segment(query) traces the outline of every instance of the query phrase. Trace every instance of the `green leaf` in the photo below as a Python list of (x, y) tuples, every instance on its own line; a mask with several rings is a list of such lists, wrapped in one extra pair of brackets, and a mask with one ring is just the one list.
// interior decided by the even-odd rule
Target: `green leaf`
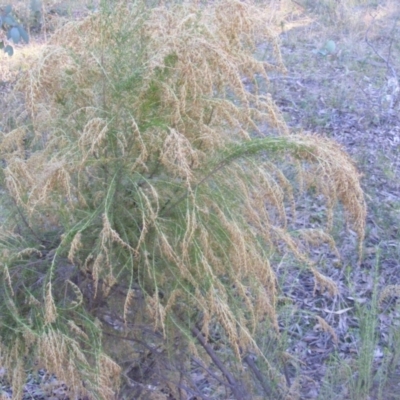
[(9, 40), (11, 38), (16, 44), (19, 43), (21, 36), (17, 27), (12, 27), (14, 28), (11, 28), (7, 36), (8, 36)]
[(4, 49), (4, 41), (0, 41), (0, 50)]
[(329, 54), (331, 54), (335, 53), (336, 49), (336, 45), (334, 41), (332, 40), (328, 40), (325, 45), (324, 48)]
[(6, 54), (7, 53), (10, 56), (12, 56), (14, 53), (13, 47), (9, 45), (7, 45), (4, 50)]
[(29, 43), (29, 36), (25, 29), (20, 25), (18, 25), (17, 28), (21, 37), (25, 43)]
[(5, 16), (3, 19), (3, 23), (11, 26), (16, 26), (17, 24), (17, 23), (13, 17), (9, 16)]
[(30, 8), (33, 13), (40, 12), (41, 12), (42, 8), (42, 1), (40, 0), (31, 0), (30, 4)]

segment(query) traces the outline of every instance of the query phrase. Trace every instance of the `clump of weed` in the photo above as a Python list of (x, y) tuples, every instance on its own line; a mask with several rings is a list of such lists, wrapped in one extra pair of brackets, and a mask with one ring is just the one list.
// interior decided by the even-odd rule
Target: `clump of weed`
[[(248, 89), (242, 80), (268, 79), (269, 71), (284, 71), (277, 41), (267, 25), (268, 13), (251, 2), (221, 0), (205, 5), (189, 2), (149, 7), (143, 2), (118, 2), (81, 21), (69, 23), (56, 33), (30, 71), (21, 78), (17, 87), (24, 93), (29, 125), (19, 119), (18, 128), (1, 135), (0, 152), (2, 161), (1, 180), (8, 208), (16, 212), (3, 223), (0, 243), (2, 275), (1, 314), (5, 316), (1, 328), (3, 362), (16, 388), (22, 382), (24, 369), (33, 359), (79, 391), (109, 399), (118, 384), (121, 358), (103, 351), (102, 336), (108, 321), (121, 333), (121, 342), (129, 331), (131, 341), (144, 340), (137, 326), (149, 326), (173, 344), (177, 333), (197, 353), (195, 344), (209, 350), (208, 356), (218, 365), (206, 343), (215, 325), (221, 327), (236, 363), (251, 350), (269, 362), (260, 350), (253, 332), (267, 318), (276, 329), (276, 281), (270, 261), (273, 251), (292, 252), (299, 262), (311, 265), (306, 249), (313, 243), (329, 242), (336, 202), (342, 202), (350, 225), (362, 241), (364, 233), (365, 205), (357, 171), (348, 156), (335, 142), (316, 136), (291, 133), (270, 97)], [(296, 187), (319, 195), (326, 200), (326, 215), (320, 231), (294, 232), (289, 229), (294, 216)], [(253, 56), (258, 43), (269, 41), (272, 51), (269, 63), (256, 60)], [(295, 167), (295, 177), (286, 176), (281, 166), (289, 163)], [(311, 269), (319, 282), (327, 282), (315, 268)], [(268, 134), (257, 127), (268, 125)], [(222, 364), (223, 375), (232, 383)]]

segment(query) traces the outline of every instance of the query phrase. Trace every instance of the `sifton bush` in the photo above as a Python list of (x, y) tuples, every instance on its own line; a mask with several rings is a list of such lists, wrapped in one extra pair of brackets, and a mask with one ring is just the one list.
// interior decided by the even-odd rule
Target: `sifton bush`
[[(29, 72), (20, 79), (17, 90), (25, 94), (26, 114), (20, 114), (18, 129), (3, 134), (0, 141), (3, 226), (0, 233), (2, 286), (0, 297), (2, 362), (13, 385), (15, 399), (21, 396), (25, 372), (37, 366), (46, 368), (78, 393), (106, 399), (114, 397), (121, 375), (147, 384), (144, 348), (153, 360), (166, 353), (165, 360), (180, 357), (174, 373), (172, 360), (152, 381), (159, 384), (162, 372), (171, 389), (191, 394), (198, 390), (190, 378), (188, 363), (192, 353), (206, 365), (213, 365), (236, 398), (259, 391), (247, 378), (241, 388), (226, 368), (253, 351), (267, 362), (269, 355), (261, 354), (254, 334), (258, 324), (266, 319), (277, 329), (275, 310), (276, 292), (274, 273), (270, 263), (273, 251), (291, 252), (300, 263), (309, 263), (319, 285), (334, 293), (335, 285), (311, 266), (306, 250), (309, 243), (333, 242), (330, 233), (335, 205), (341, 201), (351, 227), (363, 241), (365, 205), (357, 171), (348, 156), (333, 142), (315, 135), (291, 134), (271, 99), (257, 90), (260, 80), (268, 81), (268, 72), (284, 72), (276, 38), (268, 26), (268, 10), (249, 2), (222, 0), (208, 4), (167, 2), (151, 7), (139, 1), (108, 3), (100, 12), (80, 21), (71, 22), (54, 35)], [(321, 195), (326, 202), (325, 224), (317, 230), (288, 229), (294, 218), (296, 195), (300, 189)], [(205, 341), (218, 326), (225, 338), (226, 354), (230, 361), (223, 365)], [(258, 61), (253, 55), (259, 43), (270, 47), (271, 62)], [(285, 173), (284, 165), (293, 165), (296, 174)], [(132, 388), (137, 399), (146, 386)], [(259, 126), (268, 126), (268, 133), (259, 131)], [(186, 374), (184, 384), (176, 371)], [(285, 388), (277, 373), (280, 390)], [(246, 372), (238, 369), (239, 378)]]

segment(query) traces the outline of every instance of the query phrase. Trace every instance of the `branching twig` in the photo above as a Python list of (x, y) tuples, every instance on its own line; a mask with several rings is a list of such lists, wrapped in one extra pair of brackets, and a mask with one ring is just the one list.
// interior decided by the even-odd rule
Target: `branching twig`
[(201, 361), (194, 357), (192, 357), (191, 360), (196, 364), (203, 369), (213, 378), (222, 385), (226, 385), (226, 383), (222, 381), (219, 377), (214, 374), (211, 370), (201, 363)]
[(214, 363), (221, 371), (227, 380), (230, 388), (235, 399), (239, 400), (243, 400), (248, 398), (247, 394), (244, 387), (238, 382), (225, 366), (224, 364), (211, 347), (206, 341), (199, 329), (196, 327), (192, 327), (191, 331), (193, 335), (198, 341), (205, 350), (211, 359)]
[(243, 359), (243, 360), (249, 367), (257, 379), (260, 383), (266, 395), (270, 398), (272, 394), (272, 390), (271, 389), (265, 380), (261, 372), (250, 355), (246, 355)]
[[(146, 349), (151, 353), (153, 357), (160, 357), (159, 347), (149, 345), (145, 342), (139, 339), (131, 337), (123, 336), (116, 334), (111, 333), (103, 330), (103, 334), (107, 336), (115, 338), (122, 341), (129, 341), (137, 344), (142, 346)], [(195, 397), (201, 398), (203, 400), (211, 400), (211, 398), (207, 396), (200, 392), (197, 388), (195, 390), (180, 382), (172, 382), (176, 387), (185, 391), (189, 396), (189, 394)], [(187, 382), (189, 382), (190, 378), (186, 372), (178, 368), (179, 372), (184, 373), (185, 377), (187, 378)], [(142, 383), (135, 381), (135, 385), (146, 387)], [(133, 380), (125, 374), (124, 375), (127, 380), (129, 379), (128, 383)], [(154, 332), (150, 332), (156, 336), (160, 336)], [(146, 333), (151, 334), (148, 330)], [(159, 378), (166, 379), (161, 377)]]
[(392, 64), (389, 62), (391, 55), (391, 51), (393, 40), (393, 36), (392, 34), (397, 24), (398, 19), (396, 19), (391, 30), (391, 38), (390, 42), (389, 47), (388, 57), (386, 58), (379, 53), (378, 51), (372, 44), (369, 40), (368, 35), (371, 28), (376, 17), (377, 16), (374, 16), (372, 21), (366, 32), (365, 36), (365, 40), (367, 44), (372, 50), (385, 64), (387, 68), (387, 70), (391, 72), (392, 77), (396, 79), (398, 83), (398, 79), (396, 71)]
[(11, 196), (10, 195), (11, 200), (12, 200), (23, 223), (29, 231), (35, 238), (39, 243), (42, 243), (44, 241), (40, 238), (39, 238), (35, 231), (32, 228), (29, 224), (19, 207), (16, 200)]

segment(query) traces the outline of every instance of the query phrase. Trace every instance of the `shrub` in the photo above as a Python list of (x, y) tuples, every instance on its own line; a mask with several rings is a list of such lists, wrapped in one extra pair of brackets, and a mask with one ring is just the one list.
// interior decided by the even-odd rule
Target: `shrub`
[[(364, 233), (365, 205), (356, 170), (348, 156), (332, 141), (313, 135), (291, 133), (270, 97), (259, 90), (259, 80), (268, 81), (268, 72), (284, 72), (277, 41), (268, 27), (266, 12), (250, 2), (223, 0), (204, 5), (188, 2), (150, 7), (141, 1), (116, 3), (81, 21), (69, 23), (55, 34), (28, 74), (21, 78), (17, 89), (24, 93), (28, 120), (20, 120), (18, 128), (2, 135), (1, 145), (4, 222), (0, 236), (3, 287), (1, 291), (1, 352), (16, 397), (20, 394), (25, 371), (37, 364), (52, 372), (78, 392), (86, 392), (101, 398), (111, 398), (116, 392), (126, 352), (140, 364), (145, 362), (133, 346), (163, 339), (169, 354), (180, 354), (182, 366), (188, 358), (184, 343), (206, 361), (202, 348), (216, 326), (221, 328), (231, 355), (238, 363), (251, 351), (268, 360), (260, 351), (253, 333), (266, 318), (277, 331), (275, 308), (277, 290), (271, 264), (274, 252), (291, 252), (299, 262), (309, 264), (319, 285), (333, 293), (336, 286), (313, 267), (306, 250), (310, 243), (327, 242), (334, 246), (330, 234), (335, 206), (340, 201), (361, 243)], [(326, 202), (325, 223), (317, 230), (295, 229), (295, 196), (302, 191), (318, 193)], [(271, 61), (258, 61), (253, 55), (259, 43), (270, 45)], [(236, 397), (240, 396), (223, 367), (219, 366)], [(175, 375), (168, 378), (183, 389)]]
[[(21, 24), (16, 21), (12, 14), (12, 6), (8, 4), (0, 14), (0, 28), (4, 31), (6, 31), (6, 36), (8, 41), (11, 40), (17, 45), (22, 39), (25, 43), (29, 43), (29, 36)], [(6, 40), (0, 36), (0, 49), (3, 49), (9, 56), (13, 56), (14, 51), (13, 47), (9, 44), (5, 44)]]

